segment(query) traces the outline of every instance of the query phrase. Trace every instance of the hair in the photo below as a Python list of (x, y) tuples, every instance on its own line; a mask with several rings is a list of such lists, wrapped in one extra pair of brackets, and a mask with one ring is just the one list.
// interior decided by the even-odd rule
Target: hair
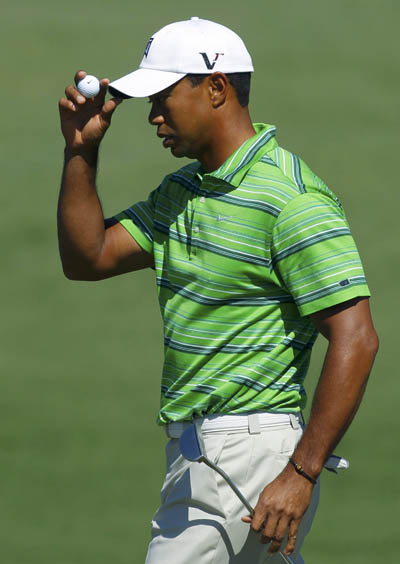
[[(248, 106), (249, 102), (250, 85), (251, 77), (251, 72), (240, 72), (238, 73), (230, 73), (226, 74), (229, 81), (234, 90), (239, 103), (243, 107)], [(186, 76), (191, 83), (192, 87), (200, 85), (204, 79), (211, 74), (187, 74)]]

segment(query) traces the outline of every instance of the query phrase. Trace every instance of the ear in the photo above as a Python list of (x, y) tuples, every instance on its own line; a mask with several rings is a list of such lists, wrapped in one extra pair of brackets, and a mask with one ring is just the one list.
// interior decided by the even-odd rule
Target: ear
[(208, 77), (208, 89), (211, 102), (213, 108), (217, 108), (225, 103), (228, 93), (230, 86), (229, 80), (225, 74), (221, 72), (215, 72)]

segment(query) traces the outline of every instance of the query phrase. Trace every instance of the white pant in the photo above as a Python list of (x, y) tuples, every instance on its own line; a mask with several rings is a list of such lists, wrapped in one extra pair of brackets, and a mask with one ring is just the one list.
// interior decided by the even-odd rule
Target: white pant
[[(145, 564), (281, 564), (285, 561), (277, 554), (272, 557), (267, 553), (268, 546), (260, 543), (258, 534), (253, 532), (240, 518), (249, 513), (223, 479), (214, 471), (204, 464), (185, 460), (180, 453), (178, 439), (171, 439), (166, 446), (167, 472), (161, 492), (161, 506), (153, 517), (152, 526), (152, 536)], [(206, 430), (202, 434), (207, 457), (217, 463), (231, 478), (254, 508), (262, 489), (282, 471), (302, 434), (302, 427), (294, 428), (288, 416), (286, 422), (258, 429), (253, 435), (247, 428), (226, 430)], [(299, 552), (302, 543), (310, 528), (318, 504), (319, 488), (319, 483), (314, 488), (311, 505), (302, 520), (297, 539), (296, 550), (291, 556), (294, 563), (300, 564), (304, 562)]]

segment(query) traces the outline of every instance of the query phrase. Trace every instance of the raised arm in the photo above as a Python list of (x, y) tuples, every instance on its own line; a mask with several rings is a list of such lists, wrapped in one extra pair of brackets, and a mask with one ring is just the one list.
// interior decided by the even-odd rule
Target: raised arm
[[(102, 79), (100, 92), (94, 99), (86, 100), (72, 84), (66, 88), (65, 95), (59, 102), (61, 127), (66, 143), (64, 164), (57, 216), (60, 255), (65, 275), (70, 279), (83, 280), (97, 280), (148, 267), (153, 265), (153, 258), (140, 247), (120, 224), (106, 226), (100, 201), (96, 189), (96, 176), (99, 146), (110, 124), (113, 113), (122, 100), (115, 98), (105, 101), (108, 79)], [(75, 77), (75, 84), (87, 74), (80, 70)]]
[[(310, 419), (305, 431), (292, 456), (295, 463), (301, 466), (311, 478), (316, 479), (322, 470), (325, 462), (349, 426), (360, 404), (378, 346), (378, 339), (372, 323), (368, 298), (357, 298), (323, 310), (310, 316), (317, 328), (329, 341), (327, 353), (313, 401)], [(273, 553), (279, 550), (284, 537), (288, 533), (288, 541), (284, 551), (288, 554), (292, 553), (295, 547), (297, 531), (301, 520), (310, 502), (313, 485), (309, 480), (298, 474), (292, 465), (288, 464), (281, 474), (263, 490), (256, 507), (253, 519), (245, 518), (243, 520), (251, 523), (251, 529), (262, 530), (262, 540), (267, 543), (272, 539), (269, 551)]]

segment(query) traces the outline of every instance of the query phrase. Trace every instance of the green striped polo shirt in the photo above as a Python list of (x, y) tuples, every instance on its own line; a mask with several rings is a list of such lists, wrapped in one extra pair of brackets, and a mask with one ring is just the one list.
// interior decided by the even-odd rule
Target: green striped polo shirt
[(214, 172), (204, 173), (199, 162), (194, 162), (167, 176), (146, 201), (137, 203), (115, 216), (143, 249), (154, 256), (159, 300), (164, 326), (165, 359), (163, 368), (159, 424), (215, 413), (237, 414), (255, 410), (274, 412), (296, 412), (304, 408), (306, 396), (303, 384), (317, 332), (308, 315), (355, 297), (370, 296), (360, 258), (339, 200), (302, 160), (292, 153), (279, 147), (275, 138), (276, 127), (254, 123), (256, 134), (242, 145)]

